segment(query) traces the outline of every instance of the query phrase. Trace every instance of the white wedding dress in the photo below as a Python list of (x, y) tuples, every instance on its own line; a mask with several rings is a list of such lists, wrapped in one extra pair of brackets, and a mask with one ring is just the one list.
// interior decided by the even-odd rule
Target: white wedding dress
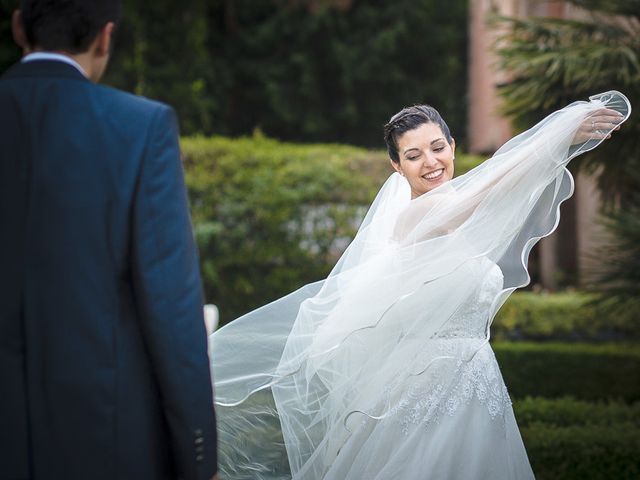
[(510, 399), (492, 350), (486, 339), (487, 313), (493, 300), (503, 287), (503, 278), (499, 267), (486, 260), (479, 260), (463, 267), (453, 275), (472, 278), (480, 287), (442, 329), (420, 345), (422, 353), (414, 364), (404, 366), (423, 373), (412, 377), (392, 380), (381, 393), (372, 392), (372, 401), (377, 402), (372, 411), (387, 412), (382, 420), (364, 418), (342, 448), (324, 478), (339, 479), (514, 479), (532, 479), (533, 475), (515, 420)]
[(580, 125), (606, 107), (621, 112), (620, 124), (631, 114), (628, 99), (618, 92), (607, 92), (564, 108), (504, 145), (495, 155), (477, 168), (411, 201), (407, 180), (393, 173), (374, 201), (355, 238), (328, 277), (235, 320), (209, 337), (220, 437), (220, 473), (226, 479), (359, 480), (363, 479), (498, 480), (534, 478), (504, 383), (489, 343), (490, 324), (495, 314), (512, 291), (528, 283), (527, 257), (535, 242), (555, 229), (559, 218), (559, 204), (573, 193), (573, 179), (565, 167), (570, 159), (601, 144), (603, 131), (577, 145), (571, 145)]

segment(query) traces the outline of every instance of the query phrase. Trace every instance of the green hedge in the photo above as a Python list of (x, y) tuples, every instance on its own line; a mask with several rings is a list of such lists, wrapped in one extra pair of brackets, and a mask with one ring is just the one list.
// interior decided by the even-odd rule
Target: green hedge
[[(266, 138), (258, 133), (252, 137), (235, 139), (220, 137), (187, 137), (182, 139), (187, 184), (192, 204), (192, 213), (200, 252), (206, 300), (219, 305), (223, 323), (326, 275), (352, 237), (370, 202), (391, 171), (385, 151), (332, 144), (293, 144)], [(550, 340), (595, 341), (622, 339), (640, 339), (640, 317), (615, 315), (591, 305), (593, 297), (579, 293), (539, 294), (517, 291), (501, 309), (492, 326), (492, 337), (497, 340)], [(461, 175), (482, 162), (482, 157), (459, 154), (456, 159), (456, 174)]]
[(182, 147), (195, 231), (199, 246), (206, 301), (219, 305), (223, 323), (308, 283), (326, 277), (340, 249), (354, 234), (359, 220), (386, 176), (389, 168), (380, 154), (357, 148), (337, 145), (299, 145), (282, 143), (259, 136), (232, 140), (220, 137), (183, 139)]
[[(352, 238), (371, 201), (392, 170), (386, 153), (343, 145), (321, 144), (302, 145), (276, 141), (257, 134), (252, 138), (192, 137), (181, 140), (196, 237), (199, 246), (206, 301), (219, 305), (223, 323), (311, 282), (324, 278)], [(457, 155), (459, 174), (479, 163), (479, 157)]]
[(519, 427), (524, 428), (541, 423), (560, 428), (572, 426), (614, 426), (618, 424), (634, 424), (640, 428), (640, 401), (630, 404), (619, 401), (604, 401), (590, 402), (568, 396), (552, 399), (541, 397), (528, 397), (514, 401), (514, 409)]
[(634, 480), (640, 478), (640, 432), (637, 425), (623, 424), (612, 426), (569, 427), (559, 428), (542, 424), (534, 424), (521, 431), (535, 475), (538, 480), (553, 479), (574, 480), (595, 480), (612, 479), (621, 480), (625, 479)]
[(491, 327), (492, 337), (497, 340), (552, 340), (575, 341), (599, 341), (640, 339), (640, 312), (624, 316), (613, 314), (611, 310), (595, 306), (594, 296), (579, 292), (570, 292), (547, 294), (528, 292), (515, 292), (498, 313)]
[(554, 343), (498, 342), (493, 345), (494, 350), (509, 392), (513, 398), (522, 398), (529, 396), (559, 397), (570, 395), (583, 400), (622, 399), (628, 402), (640, 401), (640, 344), (607, 344), (599, 345)]
[(552, 400), (541, 398), (529, 398), (514, 402), (514, 409), (532, 466), (538, 480), (553, 479), (579, 480), (614, 479), (636, 479), (640, 477), (640, 404), (627, 405), (619, 402), (603, 403), (590, 403), (569, 398)]

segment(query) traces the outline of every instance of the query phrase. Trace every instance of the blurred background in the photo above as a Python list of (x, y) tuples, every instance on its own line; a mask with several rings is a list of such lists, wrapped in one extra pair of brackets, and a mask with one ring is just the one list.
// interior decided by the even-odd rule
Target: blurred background
[[(640, 106), (640, 0), (580, 0), (568, 1), (516, 0), (347, 0), (124, 0), (124, 19), (118, 28), (114, 54), (104, 83), (169, 103), (178, 111), (183, 136), (182, 149), (207, 302), (218, 305), (221, 325), (306, 283), (325, 277), (350, 241), (376, 192), (391, 172), (382, 139), (382, 124), (403, 106), (425, 102), (437, 108), (448, 123), (462, 153), (455, 158), (458, 176), (490, 156), (503, 142), (556, 109), (599, 92), (616, 89), (627, 95), (636, 109)], [(576, 179), (576, 194), (561, 207), (562, 219), (556, 232), (539, 243), (530, 257), (531, 286), (514, 294), (495, 319), (492, 329), (493, 342), (536, 475), (541, 479), (640, 479), (640, 123), (634, 113), (623, 129), (596, 151), (574, 160), (570, 167)], [(0, 71), (20, 59), (20, 52), (11, 41), (10, 17), (17, 0), (0, 0)]]

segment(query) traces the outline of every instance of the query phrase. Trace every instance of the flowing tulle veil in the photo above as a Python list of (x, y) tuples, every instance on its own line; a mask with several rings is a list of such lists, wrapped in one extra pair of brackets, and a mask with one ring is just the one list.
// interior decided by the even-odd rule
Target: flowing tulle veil
[(559, 205), (573, 193), (573, 178), (565, 167), (570, 159), (601, 144), (604, 131), (579, 144), (571, 144), (583, 121), (605, 107), (622, 113), (619, 124), (628, 118), (631, 108), (626, 96), (613, 90), (570, 105), (548, 116), (534, 127), (510, 140), (482, 165), (412, 201), (407, 181), (395, 172), (379, 191), (355, 238), (326, 279), (304, 287), (234, 321), (210, 336), (210, 351), (220, 435), (221, 474), (227, 479), (296, 478), (321, 479), (355, 428), (364, 419), (383, 419), (394, 408), (392, 395), (382, 402), (380, 393), (393, 384), (408, 383), (426, 373), (436, 361), (446, 362), (456, 356), (425, 360), (424, 343), (444, 328), (459, 308), (479, 288), (477, 278), (464, 275), (464, 266), (475, 261), (488, 270), (498, 265), (505, 280), (486, 315), (486, 342), (489, 338), (491, 319), (513, 290), (529, 283), (527, 261), (532, 245), (555, 229), (559, 220)]

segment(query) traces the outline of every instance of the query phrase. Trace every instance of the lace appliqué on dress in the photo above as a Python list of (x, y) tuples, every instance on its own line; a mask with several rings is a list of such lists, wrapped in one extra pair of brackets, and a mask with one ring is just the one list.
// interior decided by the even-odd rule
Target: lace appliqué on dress
[[(460, 408), (469, 404), (474, 398), (486, 408), (491, 418), (495, 419), (502, 416), (507, 408), (511, 406), (511, 401), (490, 346), (484, 345), (471, 360), (448, 358), (437, 359), (422, 375), (427, 376), (423, 382), (419, 377), (402, 393), (399, 400), (394, 392), (396, 385), (390, 385), (384, 390), (388, 405), (393, 405), (386, 415), (397, 417), (403, 433), (408, 434), (412, 426), (437, 422), (444, 416), (453, 416)], [(440, 340), (441, 343), (454, 343), (449, 340)], [(396, 397), (395, 405), (391, 398)], [(446, 349), (450, 349), (452, 345), (447, 345)]]
[[(485, 340), (489, 308), (497, 292), (502, 288), (503, 278), (499, 268), (493, 263), (483, 277), (482, 288), (428, 341), (417, 364), (422, 365), (403, 383), (399, 380), (387, 386), (384, 394), (389, 415), (398, 417), (403, 433), (407, 434), (413, 425), (435, 423), (445, 415), (452, 416), (475, 398), (481, 404), (485, 406), (492, 420), (501, 417), (512, 404), (491, 347)], [(469, 274), (478, 273), (472, 269)]]

